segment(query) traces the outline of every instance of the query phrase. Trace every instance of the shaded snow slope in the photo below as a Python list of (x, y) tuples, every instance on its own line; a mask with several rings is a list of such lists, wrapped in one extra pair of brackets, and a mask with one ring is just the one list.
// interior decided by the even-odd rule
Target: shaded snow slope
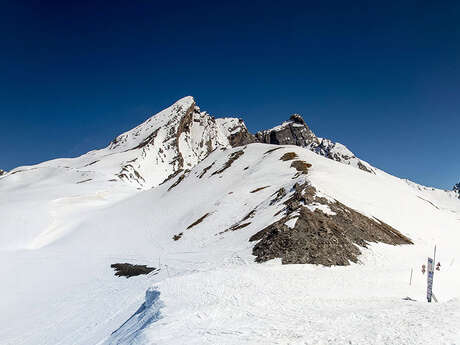
[[(91, 181), (78, 183), (82, 177), (79, 169), (41, 165), (39, 175), (30, 170), (0, 178), (1, 283), (0, 317), (0, 337), (2, 344), (79, 344), (116, 343), (124, 339), (137, 344), (181, 344), (186, 337), (189, 344), (218, 344), (337, 343), (369, 344), (368, 337), (382, 344), (421, 344), (425, 336), (432, 344), (453, 343), (459, 340), (455, 327), (459, 322), (460, 273), (458, 246), (460, 239), (460, 202), (453, 193), (422, 187), (377, 170), (372, 174), (318, 155), (302, 147), (251, 144), (244, 147), (217, 149), (188, 171), (183, 171), (156, 188), (140, 191), (127, 184), (108, 181), (102, 171), (96, 171)], [(336, 200), (369, 217), (374, 217), (393, 227), (412, 240), (414, 245), (393, 246), (371, 243), (359, 258), (360, 263), (345, 267), (326, 268), (309, 265), (296, 266), (282, 265), (276, 260), (261, 265), (254, 263), (252, 235), (281, 218), (282, 203), (271, 203), (280, 187), (290, 192), (294, 184), (307, 182), (316, 188), (318, 196), (330, 201)], [(420, 271), (435, 243), (438, 247), (437, 260), (442, 263), (442, 270), (435, 273), (434, 291), (440, 303), (428, 305), (424, 301), (426, 278)], [(159, 273), (127, 279), (116, 277), (109, 264), (127, 262), (160, 268)], [(312, 166), (303, 175), (280, 157), (291, 152)], [(156, 297), (142, 308), (146, 289), (155, 285)], [(436, 312), (441, 325), (431, 331), (423, 328)], [(418, 302), (401, 301), (408, 295)], [(413, 272), (412, 286), (408, 285), (411, 268)], [(341, 331), (357, 328), (359, 332)]]

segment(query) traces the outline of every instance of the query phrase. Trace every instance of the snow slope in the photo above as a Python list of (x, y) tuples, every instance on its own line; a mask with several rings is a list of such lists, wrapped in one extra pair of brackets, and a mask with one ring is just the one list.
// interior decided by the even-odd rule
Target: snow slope
[[(455, 193), (425, 187), (394, 177), (374, 168), (374, 174), (334, 161), (299, 146), (256, 144), (231, 148), (227, 137), (241, 124), (238, 120), (211, 121), (206, 133), (217, 129), (211, 140), (216, 149), (209, 153), (202, 152), (198, 139), (204, 137), (201, 127), (189, 126), (168, 149), (183, 155), (183, 169), (172, 159), (169, 168), (153, 158), (160, 150), (143, 126), (118, 137), (109, 147), (74, 159), (55, 160), (35, 166), (15, 169), (0, 178), (0, 290), (4, 298), (0, 299), (0, 344), (288, 344), (460, 344), (460, 268), (459, 259), (460, 227), (460, 201)], [(336, 200), (369, 217), (374, 217), (390, 225), (412, 240), (415, 244), (395, 246), (375, 242), (362, 249), (359, 263), (343, 267), (325, 267), (313, 265), (281, 265), (280, 259), (256, 265), (252, 252), (255, 242), (248, 242), (251, 236), (281, 218), (282, 202), (272, 203), (273, 195), (283, 186), (290, 194), (295, 183), (311, 182), (318, 195), (332, 201)], [(426, 304), (426, 276), (419, 271), (436, 244), (442, 270), (435, 273), (434, 291), (439, 303)], [(110, 265), (117, 262), (145, 264), (161, 270), (128, 279), (115, 277)], [(114, 178), (130, 159), (138, 158), (134, 169), (150, 184), (142, 184), (133, 179)], [(279, 160), (288, 151), (311, 164), (307, 174), (299, 175), (289, 161)], [(152, 121), (171, 121), (180, 134), (177, 118), (184, 111), (174, 107), (176, 116), (167, 112)], [(255, 210), (247, 220), (250, 224), (239, 229), (231, 228)], [(175, 172), (173, 177), (158, 186), (159, 181)], [(132, 151), (148, 138), (149, 144)], [(147, 167), (153, 160), (159, 164), (156, 168)], [(193, 105), (193, 118), (201, 116)]]

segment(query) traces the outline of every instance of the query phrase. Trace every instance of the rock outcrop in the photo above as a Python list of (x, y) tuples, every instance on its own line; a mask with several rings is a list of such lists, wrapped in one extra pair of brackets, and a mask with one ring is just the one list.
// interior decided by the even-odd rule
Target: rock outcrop
[(313, 143), (318, 144), (318, 139), (308, 126), (300, 115), (295, 114), (290, 117), (289, 121), (285, 122), (281, 125), (268, 130), (261, 131), (256, 134), (256, 137), (259, 142), (263, 143), (279, 145), (294, 145), (303, 147), (307, 147)]
[(283, 264), (319, 264), (327, 266), (338, 265), (348, 265), (352, 262), (357, 262), (361, 252), (359, 247), (366, 247), (371, 242), (381, 242), (394, 245), (407, 244), (412, 244), (411, 240), (387, 224), (377, 219), (369, 218), (337, 201), (330, 201), (322, 197), (316, 197), (316, 189), (307, 182), (301, 185), (297, 183), (293, 188), (292, 194), (284, 203), (285, 207), (283, 218), (260, 231), (251, 237), (249, 241), (258, 241), (252, 250), (257, 262), (262, 262), (276, 258), (281, 258)]
[(257, 141), (263, 143), (281, 145), (294, 145), (304, 147), (318, 154), (347, 165), (351, 165), (364, 171), (371, 173), (375, 173), (372, 167), (367, 163), (359, 159), (347, 148), (342, 144), (333, 142), (330, 140), (317, 137), (311, 130), (299, 114), (293, 114), (289, 120), (278, 126), (268, 130), (261, 131), (256, 134)]
[(6, 174), (7, 172), (1, 169), (0, 170), (0, 176), (2, 176)]
[(460, 183), (457, 183), (455, 186), (454, 184), (453, 191), (457, 193), (460, 199)]

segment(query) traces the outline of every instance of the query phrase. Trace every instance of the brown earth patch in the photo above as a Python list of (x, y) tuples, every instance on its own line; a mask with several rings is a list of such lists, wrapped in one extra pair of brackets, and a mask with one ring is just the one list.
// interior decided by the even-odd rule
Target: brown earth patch
[(265, 187), (260, 187), (249, 192), (251, 193), (255, 193), (267, 188), (271, 186), (263, 186)]
[(233, 152), (230, 156), (229, 160), (226, 162), (222, 168), (212, 173), (211, 176), (213, 176), (217, 174), (220, 174), (230, 167), (233, 163), (235, 161), (241, 157), (244, 153), (243, 149), (239, 151)]
[(299, 175), (302, 174), (308, 174), (308, 170), (312, 165), (301, 160), (296, 160), (291, 163), (291, 167), (296, 169)]
[(284, 154), (280, 159), (280, 160), (285, 161), (294, 160), (292, 159), (298, 158), (298, 155), (294, 152), (288, 152)]
[(200, 218), (191, 224), (186, 228), (187, 230), (190, 229), (199, 224), (207, 217), (211, 214), (209, 213), (207, 213)]

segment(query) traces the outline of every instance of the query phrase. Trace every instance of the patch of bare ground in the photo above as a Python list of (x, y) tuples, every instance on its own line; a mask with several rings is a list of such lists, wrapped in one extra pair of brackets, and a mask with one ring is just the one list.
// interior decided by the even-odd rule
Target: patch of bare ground
[[(293, 189), (293, 194), (284, 204), (285, 217), (258, 232), (251, 237), (249, 241), (258, 241), (253, 249), (253, 253), (256, 257), (256, 262), (262, 262), (276, 258), (281, 258), (283, 264), (318, 264), (327, 266), (338, 265), (348, 265), (352, 262), (357, 262), (361, 252), (359, 247), (366, 247), (371, 242), (380, 242), (393, 245), (412, 244), (411, 240), (386, 223), (365, 216), (339, 202), (330, 202), (323, 198), (316, 197), (316, 189), (307, 183), (302, 185), (296, 184)], [(311, 210), (304, 206), (312, 204), (326, 206), (332, 211), (325, 213), (319, 209)], [(284, 224), (294, 216), (298, 218), (293, 228)]]
[(174, 242), (175, 241), (177, 241), (183, 236), (183, 232), (182, 232), (178, 234), (175, 234), (173, 237)]
[(294, 168), (298, 171), (297, 175), (308, 174), (308, 169), (312, 166), (311, 164), (301, 160), (297, 160), (292, 162), (290, 167)]
[(91, 181), (93, 179), (89, 178), (91, 179), (88, 179), (76, 182), (76, 184), (79, 184)]
[(211, 176), (213, 176), (217, 174), (220, 174), (230, 167), (233, 163), (235, 161), (239, 158), (244, 154), (244, 150), (238, 150), (240, 151), (233, 152), (230, 156), (229, 160), (226, 162), (222, 168), (212, 173)]
[(190, 170), (185, 170), (183, 174), (168, 188), (168, 191), (172, 190), (174, 188), (181, 183), (186, 176), (186, 175), (189, 171)]
[(271, 149), (265, 152), (264, 155), (271, 153), (277, 150), (281, 149), (281, 147), (278, 147)]
[(186, 228), (187, 230), (190, 229), (199, 224), (207, 217), (212, 213), (207, 213), (201, 217), (191, 224)]
[(207, 167), (204, 168), (202, 172), (199, 176), (200, 180), (207, 172), (207, 171), (213, 167), (215, 163), (215, 160), (212, 164)]
[(271, 195), (276, 197), (270, 201), (270, 205), (272, 205), (278, 202), (287, 195), (285, 188), (281, 187), (278, 191)]
[(112, 264), (111, 266), (115, 271), (115, 276), (120, 276), (118, 277), (124, 276), (127, 278), (129, 278), (133, 276), (143, 275), (148, 274), (153, 271), (157, 269), (153, 267), (149, 267), (145, 265), (135, 265), (127, 263), (115, 263), (117, 264)]
[(97, 163), (98, 161), (99, 163), (99, 160), (95, 160), (97, 161), (94, 161), (90, 163), (85, 165), (84, 167), (87, 167)]
[(298, 158), (298, 155), (294, 152), (288, 152), (284, 154), (280, 159), (280, 160), (285, 161), (294, 160), (292, 159)]
[(249, 192), (251, 193), (255, 193), (267, 188), (270, 187), (269, 184), (268, 186), (260, 187), (255, 189)]
[(178, 169), (178, 170), (169, 175), (168, 176), (164, 181), (159, 184), (160, 185), (162, 185), (174, 178), (182, 172), (183, 172), (183, 169)]
[(231, 231), (235, 231), (246, 227), (250, 225), (252, 223), (246, 221), (254, 217), (256, 213), (256, 211), (255, 209), (251, 211), (241, 219), (241, 220), (234, 224), (229, 228), (216, 234), (216, 235), (220, 235), (227, 232)]

